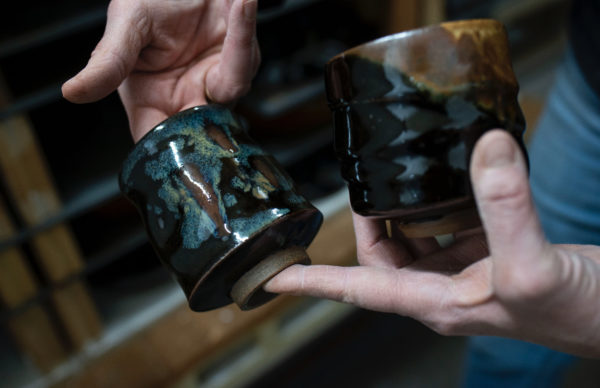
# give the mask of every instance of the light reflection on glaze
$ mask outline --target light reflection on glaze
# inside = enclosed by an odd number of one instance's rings
[[[143,137],[143,146],[135,148],[124,166],[121,179],[123,186],[127,186],[134,166],[141,161],[147,159],[144,169],[147,176],[158,184],[158,198],[163,201],[162,206],[174,215],[182,214],[184,218],[179,221],[184,248],[195,249],[212,236],[225,240],[233,234],[237,242],[244,241],[247,237],[235,231],[237,226],[242,226],[248,230],[254,230],[288,212],[287,208],[278,209],[276,213],[269,212],[264,214],[259,212],[252,216],[239,218],[235,207],[240,205],[239,198],[250,195],[257,201],[256,208],[260,207],[259,203],[264,201],[266,205],[273,193],[286,192],[289,203],[300,204],[307,202],[294,191],[292,184],[275,169],[263,160],[265,156],[264,152],[254,144],[239,144],[232,134],[242,130],[229,111],[221,110],[217,114],[203,113],[188,120],[158,126],[151,137]],[[227,182],[222,182],[224,160],[230,160],[235,168],[235,175]],[[166,228],[163,218],[157,221],[161,230]],[[166,142],[167,148],[158,151],[161,142]]]

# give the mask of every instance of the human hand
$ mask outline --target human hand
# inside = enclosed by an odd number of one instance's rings
[[[84,69],[64,84],[62,90],[65,98],[75,103],[86,103],[99,100],[117,89],[127,112],[133,137],[136,142],[154,126],[168,117],[182,110],[211,101],[225,104],[233,101],[247,92],[260,63],[260,54],[256,36],[256,22],[257,0],[113,0],[109,5],[105,32]]]
[[[457,234],[455,243],[446,249],[440,249],[433,239],[407,240],[392,226],[392,237],[388,236],[383,222],[354,215],[359,267],[307,266],[294,265],[282,272],[264,286],[268,292],[316,296],[354,304],[360,307],[413,317],[440,333],[448,335],[493,335],[522,339],[583,356],[600,357],[600,247],[577,245],[552,245],[545,239],[531,199],[525,160],[514,140],[504,131],[495,130],[487,133],[477,143],[471,162],[471,177],[485,235],[472,232]]]

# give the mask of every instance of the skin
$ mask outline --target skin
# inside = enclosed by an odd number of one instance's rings
[[[471,159],[471,178],[484,229],[458,233],[452,246],[441,248],[434,239],[407,240],[392,222],[389,237],[384,222],[354,215],[359,267],[306,266],[295,265],[282,272],[264,286],[268,292],[315,296],[350,303],[365,308],[413,317],[440,333],[448,335],[496,335],[526,340],[582,356],[600,357],[600,246],[552,245],[545,239],[532,203],[524,158],[513,139],[503,130],[488,131],[478,142]],[[85,68],[62,86],[65,99],[78,103],[97,101],[117,89],[127,112],[133,137],[137,141],[155,125],[178,111],[212,101],[227,104],[233,102],[247,91],[261,61],[255,32],[257,0],[113,0],[109,6],[106,31]]]
[[[256,37],[256,20],[257,0],[221,0],[217,1],[201,0],[114,0],[109,5],[105,32],[84,69],[62,86],[64,98],[76,103],[88,103],[104,98],[117,88],[127,113],[133,138],[136,142],[153,127],[168,117],[182,110],[211,101],[224,104],[231,103],[247,92],[260,63],[260,52]]]
[[[470,231],[457,235],[454,244],[442,250],[433,239],[406,240],[392,225],[391,237],[387,234],[384,222],[354,215],[359,267],[306,266],[296,265],[288,268],[271,280],[264,288],[270,292],[314,296],[353,304],[359,307],[413,317],[443,335],[491,335],[509,337],[535,342],[555,349],[587,357],[600,357],[600,247],[580,245],[552,245],[545,239],[531,199],[525,160],[514,140],[503,130],[494,130],[485,134],[476,145],[471,163],[471,177],[485,233]]]

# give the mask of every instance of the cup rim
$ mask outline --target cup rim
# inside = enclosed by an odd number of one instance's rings
[[[356,54],[367,48],[378,46],[390,42],[407,39],[413,36],[424,34],[430,31],[445,27],[450,27],[455,28],[464,25],[468,25],[481,24],[489,26],[495,26],[504,28],[504,24],[495,19],[489,18],[478,18],[474,19],[467,19],[442,22],[399,32],[387,35],[368,41],[345,50],[331,58],[326,62],[326,66],[330,65],[334,62],[343,58],[348,55]]]

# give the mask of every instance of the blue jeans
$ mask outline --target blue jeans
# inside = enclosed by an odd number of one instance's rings
[[[547,238],[554,243],[571,243],[600,245],[600,99],[585,81],[572,53],[568,51],[557,72],[555,83],[529,149],[531,168],[530,180],[534,199]],[[520,341],[493,337],[472,337],[469,343],[464,387],[484,387],[560,387],[570,366],[576,361],[575,357],[540,346]]]

